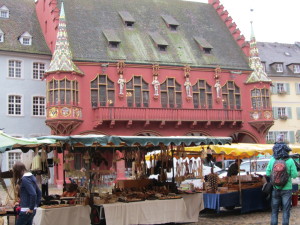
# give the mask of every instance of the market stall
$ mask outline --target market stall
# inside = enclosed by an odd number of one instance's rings
[[[219,212],[221,207],[229,208],[233,208],[240,205],[242,213],[258,210],[268,209],[270,205],[270,199],[265,198],[267,197],[262,191],[262,186],[265,181],[263,177],[249,174],[250,175],[241,175],[229,177],[220,180],[220,183],[215,191],[207,190],[203,197],[205,208],[213,209]],[[272,155],[272,149],[274,145],[252,144],[232,144],[230,145],[224,145],[220,146],[218,145],[202,146],[201,149],[209,149],[214,154],[219,156],[221,155],[223,159],[242,158],[249,158],[260,155]],[[298,153],[300,149],[300,145],[290,145],[293,153]],[[199,151],[200,147],[187,147],[186,151]],[[293,191],[298,191],[298,184],[293,184]],[[255,158],[251,167],[255,173]]]
[[[172,172],[173,166],[172,158],[177,146],[219,144],[231,143],[231,138],[217,137],[177,137],[149,137],[109,136],[87,135],[82,136],[77,135],[65,137],[50,136],[41,138],[50,138],[57,141],[57,146],[52,146],[53,150],[60,150],[63,154],[63,163],[72,167],[72,162],[77,151],[83,153],[83,159],[88,165],[82,170],[71,170],[68,167],[64,166],[66,184],[70,182],[77,185],[78,189],[85,190],[79,194],[75,194],[76,201],[80,198],[89,197],[92,204],[92,215],[95,210],[100,213],[103,208],[107,224],[131,224],[133,223],[156,224],[164,222],[196,222],[200,211],[204,206],[202,193],[193,192],[189,192],[189,196],[185,195],[179,195],[176,190],[174,183],[167,180],[165,175],[167,171]],[[145,160],[145,156],[148,151],[152,151],[154,149],[160,149],[161,155],[158,159],[160,166],[156,168],[160,176],[159,180],[150,180],[146,178],[151,169],[147,170]],[[116,222],[116,211],[120,220],[125,222]],[[98,164],[94,159],[100,159]],[[96,220],[92,217],[92,224]],[[98,222],[101,216],[98,215]]]

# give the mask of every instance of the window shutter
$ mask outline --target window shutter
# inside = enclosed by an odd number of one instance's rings
[[[272,107],[273,113],[273,117],[274,119],[278,119],[278,107]]]
[[[298,107],[296,108],[297,114],[297,119],[300,120],[300,107]]]
[[[295,83],[295,88],[297,96],[298,95],[300,94],[300,83]]]
[[[292,112],[291,107],[287,107],[286,110],[287,108],[287,115],[289,119],[292,119]]]
[[[277,94],[277,83],[272,83],[271,90],[272,94]]]
[[[290,94],[290,87],[289,83],[284,83],[284,88],[287,94]]]
[[[295,138],[294,131],[289,131],[289,143],[295,143]]]

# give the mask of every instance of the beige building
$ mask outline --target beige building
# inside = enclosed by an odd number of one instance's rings
[[[274,124],[270,129],[266,137],[267,143],[274,143],[277,135],[281,133],[285,135],[285,140],[290,143],[300,143],[300,43],[291,44],[259,42],[257,44],[259,50],[259,54],[265,71],[272,80],[271,99],[273,110]]]

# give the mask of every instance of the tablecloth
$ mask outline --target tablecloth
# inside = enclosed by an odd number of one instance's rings
[[[85,206],[77,205],[78,206],[73,206],[58,208],[46,209],[38,208],[36,212],[36,214],[33,221],[33,225],[89,225],[91,224],[90,217],[90,213],[91,209],[89,206]]]
[[[162,200],[150,200],[138,202],[125,203],[103,204],[105,216],[106,225],[111,225],[148,224],[155,224],[170,223],[197,222],[198,220],[200,210],[202,210],[204,206],[203,201],[203,196],[201,192],[196,194],[184,195],[182,199]]]
[[[203,194],[201,193],[198,193],[194,194],[186,194],[181,196],[183,197],[186,207],[186,221],[183,222],[198,222],[199,212],[204,209],[204,205]]]

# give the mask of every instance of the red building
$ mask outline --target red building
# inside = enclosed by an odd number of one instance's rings
[[[45,76],[47,84],[47,118],[46,123],[52,130],[53,134],[63,135],[78,134],[135,135],[157,135],[161,136],[182,135],[232,136],[234,142],[264,143],[266,133],[273,124],[270,101],[270,80],[259,71],[260,63],[254,37],[249,45],[218,0],[210,0],[210,4],[175,0],[133,0],[129,1],[107,0],[64,0],[64,4],[57,0],[38,0],[36,4],[37,15],[47,43],[53,54],[51,64]],[[250,56],[251,69],[247,55]]]

